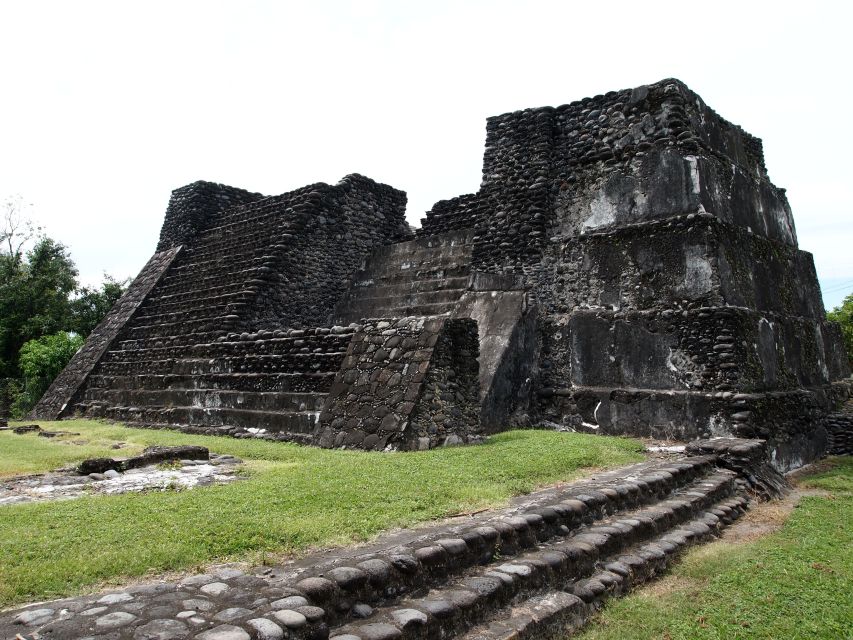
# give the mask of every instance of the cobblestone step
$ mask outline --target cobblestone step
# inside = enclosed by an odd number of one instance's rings
[[[130,361],[106,358],[99,364],[97,373],[101,375],[119,376],[166,372],[178,375],[199,375],[219,373],[240,373],[244,372],[269,373],[336,372],[346,353],[342,351],[329,353],[248,355],[211,359],[207,358],[166,358],[158,360],[134,360]],[[117,352],[115,357],[120,357],[122,352]]]
[[[444,586],[431,590],[422,597],[400,600],[395,606],[378,609],[363,622],[351,623],[333,630],[331,636],[340,640],[377,640],[381,638],[416,639],[435,637],[479,637],[465,633],[478,623],[494,618],[501,609],[516,601],[523,601],[549,591],[559,590],[573,595],[577,606],[598,601],[627,587],[633,575],[639,583],[666,568],[667,558],[684,546],[707,539],[723,525],[721,519],[709,511],[701,511],[658,534],[639,538],[633,543],[614,543],[602,534],[581,534],[521,555],[511,561],[479,568]],[[741,498],[723,500],[711,508],[740,513]],[[518,611],[506,622],[499,620],[491,623],[486,630],[499,631],[519,621]],[[631,527],[630,520],[625,520],[623,529]]]
[[[494,614],[486,624],[479,625],[460,636],[462,640],[520,640],[524,639],[559,640],[568,637],[581,628],[608,598],[622,595],[663,573],[687,547],[707,541],[742,515],[748,506],[743,498],[733,498],[718,503],[689,522],[645,543],[626,550],[621,554],[614,554],[598,562],[597,569],[590,577],[562,584],[562,589],[550,589],[543,593],[509,604]]]
[[[734,473],[722,471],[696,481],[675,492],[666,500],[641,509],[617,509],[618,501],[610,501],[616,515],[605,517],[591,513],[588,505],[577,498],[585,496],[589,502],[593,494],[576,493],[574,497],[467,531],[458,537],[433,540],[415,548],[399,550],[393,555],[361,562],[361,566],[336,568],[326,573],[337,586],[338,590],[355,601],[379,606],[386,600],[429,587],[437,587],[462,572],[487,571],[498,563],[545,548],[568,535],[575,541],[600,546],[603,554],[631,544],[639,538],[656,534],[690,518],[716,501],[730,496],[735,492]],[[389,578],[380,590],[376,574],[380,566],[376,560],[389,565]],[[409,573],[390,570],[396,563],[410,562],[412,568]],[[368,573],[372,579],[356,587],[353,578],[359,573]],[[485,568],[471,569],[484,564]]]

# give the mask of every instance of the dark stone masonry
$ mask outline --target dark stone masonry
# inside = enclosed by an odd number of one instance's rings
[[[294,441],[328,447],[413,450],[481,441],[485,435],[512,426],[551,426],[603,433],[687,440],[719,437],[758,438],[768,441],[772,464],[784,472],[833,450],[849,449],[849,419],[836,411],[851,396],[850,371],[837,325],[827,322],[811,255],[798,249],[792,214],[784,192],[768,179],[760,140],[721,118],[679,80],[667,80],[559,106],[524,110],[489,118],[480,191],[437,202],[414,233],[405,222],[406,193],[353,174],[334,186],[320,183],[271,197],[206,182],[193,183],[172,193],[156,254],[36,407],[33,417],[55,418],[81,414],[149,426],[170,425],[193,431]]]

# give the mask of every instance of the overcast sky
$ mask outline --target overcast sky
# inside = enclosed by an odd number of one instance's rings
[[[802,249],[813,252],[828,307],[853,290],[853,128],[850,124],[853,4],[845,2],[596,2],[402,1],[222,2],[0,1],[0,197],[19,194],[32,205],[30,215],[69,247],[86,283],[97,283],[103,271],[119,277],[135,275],[154,250],[171,189],[202,178],[273,195],[316,181],[334,182],[355,171],[409,192],[408,219],[415,225],[434,201],[478,190],[487,116],[523,108],[562,104],[588,96],[677,76],[719,113],[762,139],[771,180],[788,190]]]

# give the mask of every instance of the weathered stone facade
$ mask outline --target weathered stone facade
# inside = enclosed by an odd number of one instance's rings
[[[481,190],[435,204],[414,235],[404,221],[405,193],[360,176],[349,176],[337,185],[315,184],[274,198],[209,183],[195,183],[173,192],[154,262],[158,276],[132,288],[104,330],[98,330],[34,411],[45,418],[74,413],[331,446],[415,449],[474,441],[506,426],[550,424],[573,429],[685,439],[725,436],[767,439],[779,469],[793,468],[823,453],[827,446],[827,417],[850,395],[849,368],[836,326],[826,321],[811,255],[798,250],[793,218],[784,192],[768,180],[760,141],[717,115],[680,81],[668,81],[603,95],[554,108],[529,109],[488,119]],[[844,440],[833,425],[832,443]]]

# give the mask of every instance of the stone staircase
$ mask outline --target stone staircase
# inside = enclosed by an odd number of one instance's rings
[[[509,508],[386,535],[368,546],[327,551],[272,568],[258,567],[251,576],[229,568],[186,578],[180,582],[134,587],[123,593],[38,604],[0,617],[0,631],[11,628],[38,633],[38,638],[82,638],[98,630],[99,621],[121,620],[121,626],[110,629],[116,639],[152,637],[144,634],[166,629],[176,638],[251,640],[283,637],[309,640],[377,640],[566,638],[610,597],[618,596],[662,573],[688,547],[711,539],[746,512],[757,485],[785,490],[783,478],[767,467],[763,441],[717,440],[696,447],[710,453],[641,463],[521,497]],[[97,617],[87,613],[97,606]],[[776,478],[768,484],[766,473]]]
[[[714,457],[700,456],[673,462],[639,466],[556,492],[538,505],[473,526],[422,538],[415,543],[347,566],[323,567],[323,577],[303,578],[295,584],[313,603],[325,606],[332,637],[341,640],[419,639],[424,638],[528,638],[564,637],[608,597],[618,595],[662,572],[686,546],[708,540],[746,511],[748,500],[733,471],[716,467]],[[363,619],[352,619],[365,610],[342,610],[346,601],[367,604],[373,611]]]
[[[335,314],[335,323],[346,324],[365,318],[428,316],[450,313],[469,285],[471,270],[470,262],[473,245],[473,230],[460,230],[380,247],[366,260],[363,268],[355,274],[348,292],[337,306]]]
[[[241,434],[309,442],[326,395],[343,358],[353,331],[350,327],[334,333],[328,328],[233,333],[252,316],[248,311],[260,290],[268,286],[293,232],[294,214],[284,214],[278,197],[248,206],[229,209],[222,220],[203,232],[191,246],[185,248],[100,359],[72,404],[71,412],[145,425],[168,424],[190,431]],[[297,207],[306,195],[298,192],[287,197],[288,204]]]
[[[242,435],[311,443],[323,405],[360,318],[448,315],[469,286],[472,233],[461,231],[380,247],[370,255],[336,312],[338,324],[344,326],[234,333],[247,317],[247,307],[276,271],[277,253],[289,232],[286,216],[273,226],[266,218],[281,215],[261,204],[249,212],[229,211],[228,223],[211,226],[190,248],[186,248],[102,356],[71,406],[71,412],[143,425],[174,425],[191,432]],[[274,229],[273,235],[252,232],[254,228]]]
[[[85,415],[142,424],[161,424],[180,425],[189,431],[237,435],[244,434],[275,439],[309,442],[327,394],[344,357],[355,327],[338,327],[269,332],[258,334],[228,334],[211,343],[179,344],[188,340],[173,340],[170,346],[152,346],[152,338],[119,341],[116,349],[104,355],[74,410]]]

